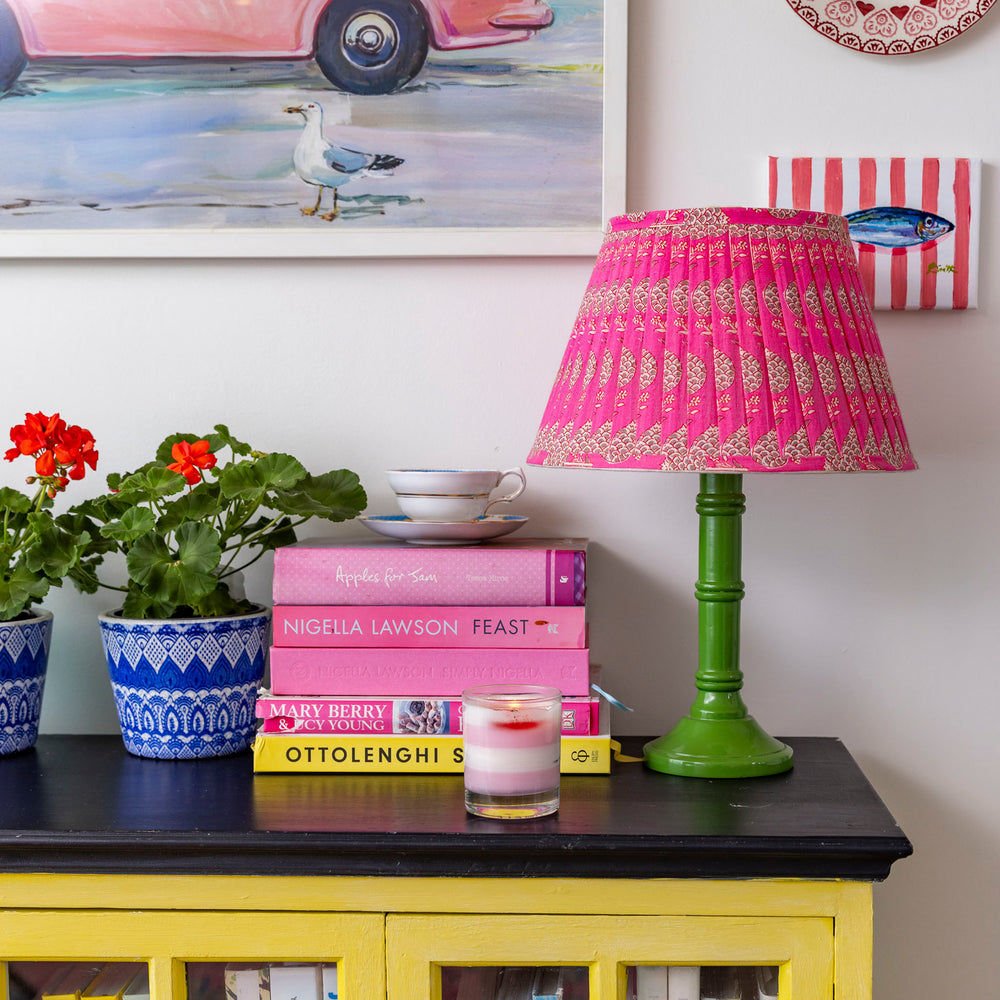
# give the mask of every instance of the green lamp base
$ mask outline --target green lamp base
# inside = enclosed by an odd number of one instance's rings
[[[669,733],[645,745],[645,763],[651,770],[676,775],[707,778],[745,778],[783,773],[792,767],[792,748],[769,736],[749,714],[740,694],[744,679],[739,667],[739,619],[744,587],[741,577],[741,519],[746,507],[741,473],[703,473],[696,506],[699,517],[699,577],[694,590],[699,603],[699,661],[695,679],[698,693],[688,713]]]
[[[788,771],[793,765],[793,752],[791,748],[768,735],[751,716],[734,719],[696,719],[689,716],[684,718],[667,734],[646,744],[644,750],[646,766],[658,772],[684,776],[707,778],[740,778],[772,775]]]

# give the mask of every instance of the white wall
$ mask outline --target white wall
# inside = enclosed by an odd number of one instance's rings
[[[842,736],[914,843],[916,851],[877,891],[876,989],[879,1000],[996,994],[995,900],[1000,896],[1000,797],[997,778],[997,547],[992,510],[1000,493],[996,399],[1000,392],[1000,348],[993,285],[1000,232],[993,193],[1000,148],[994,113],[1000,94],[1000,14],[939,50],[908,57],[863,57],[820,37],[777,0],[631,0],[628,208],[765,203],[767,154],[970,155],[985,159],[980,308],[966,313],[876,314],[920,472],[891,476],[746,477],[744,661],[748,705],[771,733]],[[4,410],[9,426],[27,410],[55,410],[94,430],[105,472],[139,465],[164,434],[225,422],[245,440],[295,453],[315,470],[345,466],[361,474],[374,514],[394,509],[381,470],[401,464],[520,464],[528,450],[590,270],[586,259],[471,260],[6,262],[0,268],[5,311]],[[529,470],[529,490],[519,505],[535,533],[592,537],[590,602],[594,659],[605,665],[607,686],[639,710],[617,719],[620,733],[662,733],[690,702],[696,651],[694,477]],[[114,602],[63,591],[46,601],[58,618],[42,723],[47,732],[115,732],[116,726],[94,615]],[[266,600],[268,579],[263,571],[253,577],[251,595]]]

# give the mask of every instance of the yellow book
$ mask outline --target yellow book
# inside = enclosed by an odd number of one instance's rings
[[[405,735],[362,735],[258,733],[253,743],[253,768],[255,772],[305,772],[328,773],[392,772],[419,773],[461,773],[463,769],[462,737],[458,735],[409,736]],[[566,773],[610,774],[612,754],[608,706],[602,702],[600,733],[583,736],[562,736],[561,741],[560,772]]]

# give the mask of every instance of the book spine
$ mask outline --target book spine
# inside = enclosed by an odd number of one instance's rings
[[[279,605],[273,608],[273,641],[276,646],[303,647],[384,647],[421,648],[426,647],[581,648],[586,645],[585,607],[579,606],[555,607],[418,606]]]
[[[273,577],[273,605],[331,605],[584,606],[586,550],[473,546],[461,548],[365,548],[345,546],[308,547],[292,545],[275,549]]]
[[[402,690],[434,691],[443,697],[455,697],[470,686],[495,683],[521,683],[557,687],[565,695],[587,695],[589,691],[589,649],[462,649],[440,648],[399,649],[373,648],[304,648],[272,646],[270,652],[271,692],[276,695],[394,696]]]
[[[458,735],[462,734],[462,704],[460,700],[419,697],[409,697],[389,699],[305,698],[288,698],[261,696],[256,699],[256,716],[262,719],[261,733],[278,733],[435,735],[443,734]],[[598,730],[599,700],[595,697],[570,697],[562,699],[562,735],[587,735]]]
[[[463,769],[463,753],[462,738],[458,736],[344,736],[257,734],[253,744],[253,768],[255,772],[308,772],[331,773],[393,772],[414,773],[461,773]],[[606,774],[610,772],[611,742],[607,734],[561,738],[560,772]]]

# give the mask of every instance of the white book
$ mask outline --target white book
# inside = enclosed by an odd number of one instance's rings
[[[271,964],[270,969],[270,1000],[322,1000],[323,980],[323,970],[321,965],[287,965]]]
[[[667,966],[636,966],[636,1000],[669,1000],[669,971]]]
[[[225,972],[225,992],[226,1000],[261,1000],[269,992],[269,967],[264,965],[249,963],[227,965]]]
[[[322,966],[321,974],[322,978],[322,992],[321,996],[322,1000],[338,1000],[338,969],[336,964]]]
[[[700,1000],[700,966],[670,966],[668,970],[669,992],[669,1000]]]

